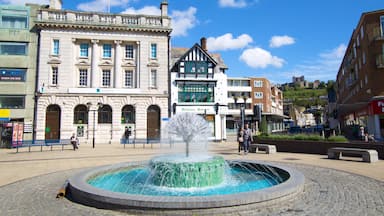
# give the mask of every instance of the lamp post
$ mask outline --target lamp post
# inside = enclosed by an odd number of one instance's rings
[[[245,127],[244,126],[245,117],[245,113],[246,101],[248,98],[245,94],[242,94],[243,102],[244,103],[240,104],[240,112],[241,124],[241,128]],[[238,102],[238,97],[235,95],[233,95],[234,100],[236,107],[238,103],[237,100]]]
[[[92,110],[90,109],[92,105],[92,104],[93,103],[89,102],[87,103],[88,111],[92,111],[93,113],[93,130],[92,134],[93,132],[92,141],[92,148],[95,148],[95,129],[96,116],[95,114],[97,110],[98,112],[101,107],[102,109],[103,104],[99,102],[97,103],[98,109],[96,110],[97,109]]]

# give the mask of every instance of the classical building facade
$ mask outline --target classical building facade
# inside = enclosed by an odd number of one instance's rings
[[[124,132],[125,127],[131,127],[133,138],[141,138],[156,139],[160,138],[162,118],[167,118],[169,114],[168,101],[169,90],[168,86],[169,76],[169,40],[171,29],[170,19],[167,14],[168,4],[164,0],[160,5],[161,15],[157,16],[117,14],[71,11],[61,10],[61,0],[52,0],[50,8],[43,8],[38,11],[36,26],[40,33],[37,90],[37,97],[36,139],[68,139],[72,133],[77,133],[81,142],[111,143],[120,141]]]
[[[227,138],[226,134],[227,96],[227,78],[225,71],[227,68],[219,54],[208,53],[206,46],[206,39],[202,37],[200,45],[196,43],[191,49],[183,48],[172,48],[171,57],[172,55],[171,78],[171,99],[172,115],[184,112],[191,112],[203,116],[211,126],[212,132],[211,140],[219,141]]]
[[[384,10],[379,10],[370,12],[363,13],[356,27],[353,32],[337,75],[337,105],[334,112],[338,117],[340,121],[342,129],[346,129],[350,126],[355,125],[366,127],[366,132],[374,135],[376,139],[382,139],[384,134],[384,76]]]
[[[34,102],[36,67],[37,45],[38,37],[37,33],[34,29],[34,22],[36,15],[37,5],[16,6],[10,5],[0,5],[0,116],[1,120],[0,131],[1,136],[0,141],[0,147],[10,147],[12,141],[32,140],[33,134]]]

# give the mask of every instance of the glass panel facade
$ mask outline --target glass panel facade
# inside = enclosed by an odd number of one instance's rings
[[[28,45],[27,43],[23,43],[5,42],[0,42],[0,55],[27,55],[28,53]]]
[[[18,81],[22,82],[25,81],[26,69],[22,69],[4,68],[0,68],[0,81]]]
[[[28,23],[29,11],[27,8],[23,9],[21,8],[17,9],[7,8],[1,8],[0,6],[0,15],[1,19],[0,26],[1,28],[16,29],[28,29],[29,27]]]
[[[214,86],[212,86],[205,84],[188,84],[184,85],[180,85],[179,87],[178,94],[178,102],[194,102],[198,103],[205,102],[214,102]]]
[[[14,96],[4,95],[0,95],[0,108],[17,109],[24,109],[25,107],[25,96]]]
[[[188,73],[201,73],[205,74],[208,73],[208,64],[207,62],[191,61],[189,62],[185,62],[185,72]]]

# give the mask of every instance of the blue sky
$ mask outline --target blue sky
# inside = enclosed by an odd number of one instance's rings
[[[353,30],[356,26],[363,12],[384,9],[384,0],[378,0],[168,0],[169,6],[168,14],[171,16],[173,29],[171,42],[173,47],[192,47],[195,43],[199,43],[202,36],[207,38],[209,52],[220,53],[228,68],[227,75],[231,77],[264,77],[275,83],[285,83],[291,81],[292,76],[304,76],[308,81],[319,80],[324,81],[336,79],[336,75]],[[156,14],[160,13],[159,7],[161,0],[63,0],[63,9],[91,11],[100,11],[116,13],[133,13]],[[49,0],[0,0],[0,3],[24,4],[26,2],[44,4],[48,4]]]

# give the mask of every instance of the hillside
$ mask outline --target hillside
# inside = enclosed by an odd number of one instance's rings
[[[320,98],[320,96],[326,96],[327,94],[327,90],[326,88],[322,88],[320,89],[291,89],[283,91],[284,101],[288,102],[292,102],[294,106],[300,106],[308,108],[312,106],[315,106],[319,105],[323,106],[328,102],[325,100]]]

